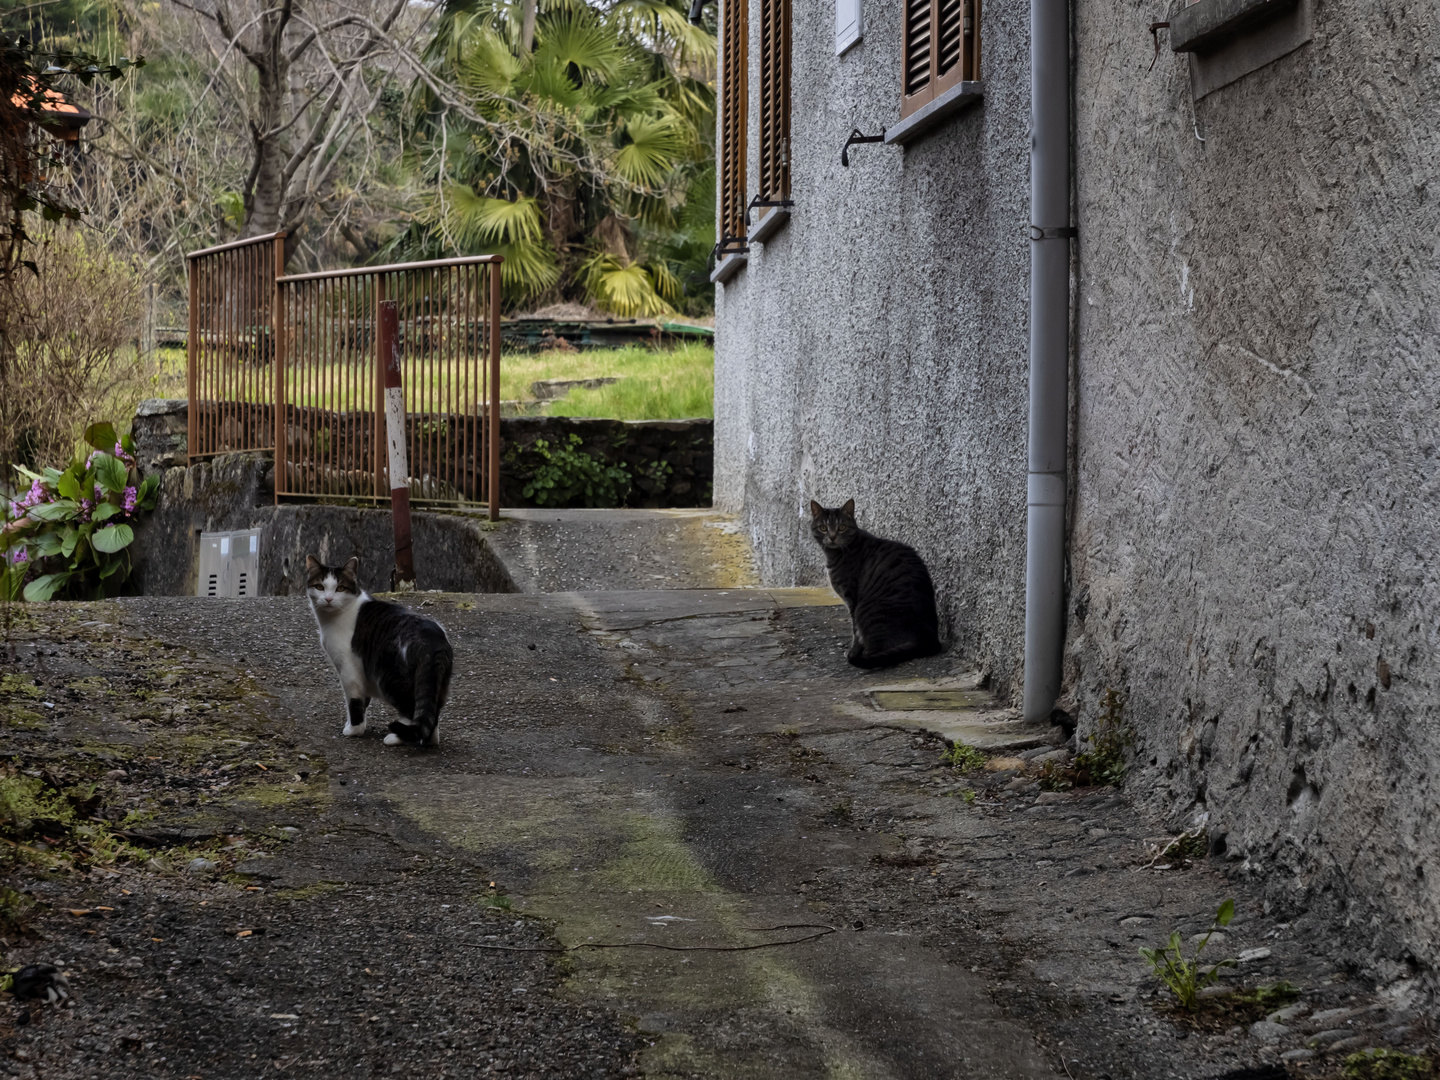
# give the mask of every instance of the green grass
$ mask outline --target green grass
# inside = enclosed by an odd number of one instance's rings
[[[546,414],[638,420],[713,416],[713,348],[707,344],[684,344],[673,349],[656,350],[640,346],[571,352],[509,353],[501,355],[501,400],[532,399],[531,384],[540,380],[618,377],[621,382],[596,390],[574,390],[548,407]],[[186,397],[184,350],[160,350],[152,368],[119,391],[113,413],[117,426],[123,427],[139,401],[150,396]],[[303,375],[291,375],[292,399],[305,406],[332,408],[339,388],[343,393],[342,402],[359,388],[368,403],[371,387],[354,365],[347,362],[310,366]],[[477,396],[474,386],[466,396],[455,391],[458,364],[447,362],[406,359],[406,396],[409,407],[449,409],[458,397]],[[268,369],[246,367],[244,389],[235,396],[240,400],[269,401]]]
[[[549,415],[600,417],[631,420],[713,417],[713,350],[709,345],[687,344],[671,350],[653,350],[638,346],[571,353],[547,352],[502,357],[502,399],[530,398],[530,383],[543,379],[574,379],[612,376],[621,378],[621,382],[593,390],[576,389],[547,408]]]

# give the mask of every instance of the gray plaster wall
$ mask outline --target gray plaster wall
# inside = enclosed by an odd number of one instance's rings
[[[764,583],[779,586],[824,582],[823,561],[808,532],[808,499],[835,506],[854,496],[863,527],[913,544],[931,566],[950,633],[963,657],[988,669],[1001,690],[1017,684],[1022,646],[1025,473],[1028,90],[1028,13],[1024,5],[988,5],[982,18],[984,101],[945,121],[906,149],[881,144],[852,147],[850,169],[839,166],[841,147],[853,127],[872,134],[900,119],[901,3],[866,2],[864,40],[838,59],[834,54],[834,4],[795,4],[793,13],[792,218],[767,244],[752,246],[748,265],[717,291],[715,504],[744,515]],[[751,46],[750,196],[756,174],[758,46]],[[759,42],[759,3],[750,3],[751,43]]]
[[[1261,70],[1192,103],[1187,61],[1164,50],[1152,73],[1147,24],[1164,10],[1077,0],[1078,225],[1076,466],[1067,678],[1086,724],[1105,686],[1124,690],[1139,742],[1132,791],[1186,825],[1208,812],[1212,841],[1240,872],[1266,873],[1272,905],[1345,927],[1331,940],[1386,980],[1431,970],[1440,958],[1440,814],[1440,662],[1437,657],[1440,466],[1436,407],[1440,392],[1440,69],[1436,60],[1436,3],[1316,4],[1314,40]]]

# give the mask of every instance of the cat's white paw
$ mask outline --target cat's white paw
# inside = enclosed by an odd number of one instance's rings
[[[386,735],[383,741],[385,746],[393,746],[400,745],[403,741],[397,734],[391,733]]]
[[[363,736],[367,729],[367,721],[357,725],[352,725],[347,721],[342,731],[342,735],[349,737]]]

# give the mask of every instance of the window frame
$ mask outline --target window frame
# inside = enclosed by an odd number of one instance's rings
[[[716,268],[711,281],[724,281],[745,260],[749,103],[748,0],[721,0],[719,78],[720,90],[717,158],[719,163],[717,221]]]
[[[902,121],[966,83],[979,83],[980,77],[981,0],[901,0],[902,36],[901,72],[901,117]],[[936,47],[936,26],[943,27],[948,17],[958,33],[955,60],[945,72],[940,71],[944,50]],[[926,16],[924,24],[927,77],[922,84],[912,80],[911,75],[921,44],[911,37],[919,37],[920,21],[916,16],[923,10]]]
[[[760,28],[758,105],[757,194],[746,210],[758,210],[756,225],[748,226],[747,237],[750,242],[762,242],[776,231],[788,218],[791,201],[792,31],[792,0],[759,0]]]

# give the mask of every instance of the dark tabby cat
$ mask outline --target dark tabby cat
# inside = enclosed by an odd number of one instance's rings
[[[837,509],[828,509],[811,500],[812,534],[825,552],[830,582],[852,614],[853,641],[846,657],[851,664],[864,668],[879,668],[935,654],[941,650],[933,584],[923,560],[909,545],[878,537],[857,527],[853,498]]]
[[[307,594],[319,628],[321,645],[338,674],[346,701],[347,714],[343,735],[360,736],[366,732],[365,712],[373,696],[393,706],[402,716],[391,723],[384,744],[417,743],[436,747],[439,743],[437,728],[440,710],[446,702],[453,666],[453,651],[443,628],[436,622],[397,604],[373,599],[358,585],[358,558],[352,557],[341,567],[328,567],[312,556],[307,556]]]

